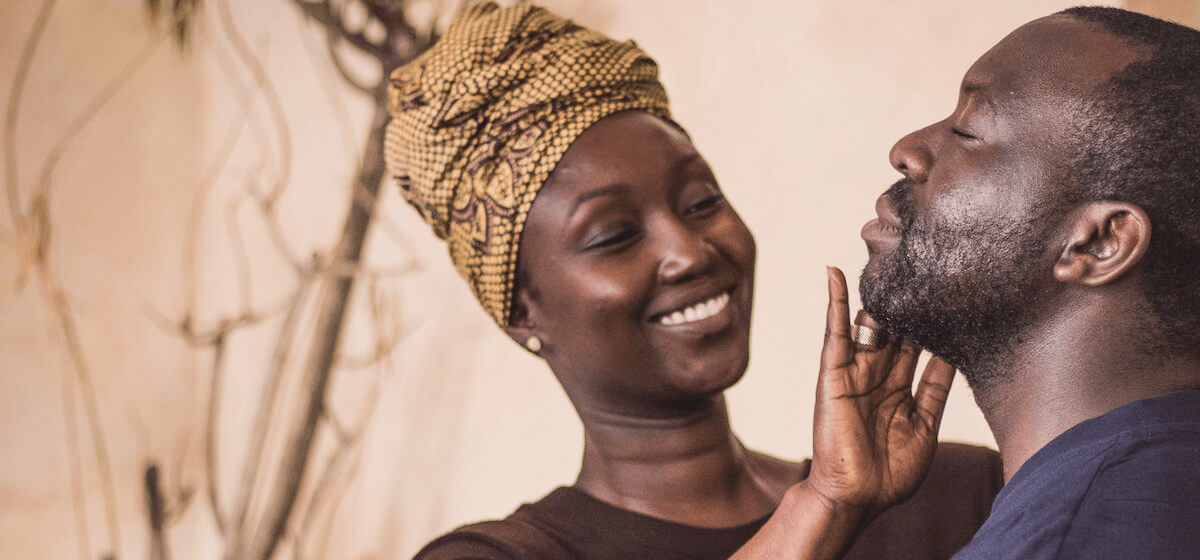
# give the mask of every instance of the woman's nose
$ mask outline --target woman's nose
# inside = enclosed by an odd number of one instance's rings
[[[890,164],[907,178],[916,183],[920,183],[926,181],[932,162],[932,152],[928,143],[930,126],[908,134],[899,140],[892,148],[889,155]]]
[[[716,250],[712,243],[701,233],[690,228],[685,223],[674,221],[663,226],[662,231],[657,237],[661,253],[658,270],[659,281],[666,284],[685,282],[708,272],[714,261]]]

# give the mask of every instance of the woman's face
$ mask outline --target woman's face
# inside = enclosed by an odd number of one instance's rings
[[[607,117],[589,128],[572,144],[533,203],[521,240],[512,334],[518,341],[535,334],[544,342],[542,353],[577,407],[620,414],[662,416],[683,410],[736,383],[747,366],[755,252],[754,238],[720,191],[711,170],[683,133],[665,121],[641,112],[625,112]]]

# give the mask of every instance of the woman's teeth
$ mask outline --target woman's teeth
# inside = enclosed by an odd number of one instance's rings
[[[726,307],[730,300],[730,294],[726,292],[702,302],[697,303],[687,307],[682,310],[666,315],[659,319],[659,322],[664,325],[674,325],[690,323],[710,317],[719,313]]]

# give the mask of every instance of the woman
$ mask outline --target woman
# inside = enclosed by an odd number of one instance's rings
[[[918,349],[879,334],[866,345],[852,342],[841,271],[830,271],[830,334],[823,354],[813,460],[795,464],[745,449],[731,431],[722,392],[740,379],[747,365],[755,254],[754,239],[719,189],[711,171],[680,127],[672,122],[655,64],[631,42],[618,43],[527,4],[502,9],[487,3],[464,12],[429,52],[392,74],[387,155],[403,195],[448,245],[452,260],[490,316],[515,340],[548,363],[584,423],[585,445],[579,478],[503,520],[463,527],[429,544],[417,558],[702,558],[753,557],[838,557],[859,536],[847,557],[947,558],[971,538],[1001,483],[997,455],[967,446],[942,446],[934,459],[936,432],[952,370],[934,359],[914,400],[910,390]],[[909,502],[880,515],[880,511],[916,492]]]

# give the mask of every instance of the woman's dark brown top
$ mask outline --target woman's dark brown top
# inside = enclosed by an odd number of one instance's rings
[[[723,559],[730,556],[756,533],[767,517],[743,526],[715,529],[695,527],[657,519],[602,502],[577,489],[562,486],[535,503],[523,505],[506,519],[463,526],[431,542],[416,556],[416,560],[494,560],[535,559],[630,560]],[[945,443],[939,445],[928,475],[912,498],[882,514],[864,531],[845,558],[849,560],[884,559],[936,560],[949,558],[969,541],[988,515],[993,499],[1003,485],[1001,459],[995,451],[979,447]]]

